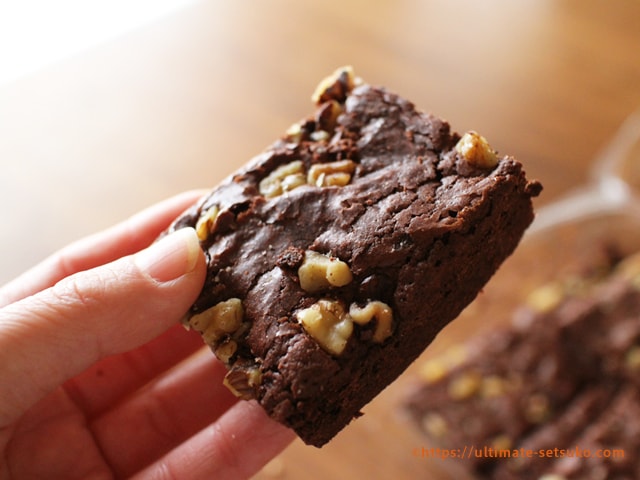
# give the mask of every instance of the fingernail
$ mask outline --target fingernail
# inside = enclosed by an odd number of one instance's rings
[[[135,255],[135,261],[139,269],[160,283],[171,281],[191,272],[195,268],[200,252],[199,242],[194,228],[182,228],[161,239],[161,240]]]

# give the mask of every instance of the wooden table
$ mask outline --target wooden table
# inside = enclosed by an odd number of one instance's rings
[[[112,224],[154,202],[189,188],[212,186],[258,152],[311,109],[309,97],[318,80],[338,66],[349,63],[369,83],[382,84],[450,121],[456,130],[478,129],[500,151],[521,158],[530,176],[540,179],[546,188],[536,205],[548,205],[569,191],[592,180],[592,162],[626,117],[640,105],[640,4],[633,0],[606,2],[596,0],[518,1],[427,0],[302,2],[291,0],[219,2],[199,0],[157,21],[0,87],[0,243],[2,254],[0,277],[1,284],[69,241]],[[422,443],[397,414],[397,404],[411,375],[411,370],[364,410],[366,414],[321,451],[295,443],[257,478],[450,478],[441,471],[444,463],[415,458],[411,452]],[[452,324],[425,355],[435,352],[469,334],[469,328]]]

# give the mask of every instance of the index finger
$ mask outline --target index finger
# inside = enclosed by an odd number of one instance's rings
[[[99,266],[136,252],[146,247],[182,212],[197,201],[206,191],[194,190],[182,193],[160,202],[105,230],[75,242],[55,253],[11,282],[0,288],[0,308],[50,287],[62,279],[72,274]]]
[[[236,479],[238,480],[251,478],[270,460],[279,453],[296,438],[294,432],[269,417],[261,406],[252,400],[238,402],[216,421],[208,426],[167,454],[132,477],[135,480],[173,480],[177,479],[202,480],[214,478]]]

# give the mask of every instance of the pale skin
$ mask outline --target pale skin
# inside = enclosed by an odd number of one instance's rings
[[[154,245],[150,245],[178,214],[197,200],[201,192],[188,192],[160,203],[103,232],[75,242],[0,289],[0,479],[100,479],[127,478],[160,480],[225,478],[236,479],[249,478],[293,440],[294,433],[268,418],[263,409],[253,402],[239,401],[221,384],[226,368],[208,351],[197,334],[185,331],[178,322],[200,291],[205,277],[205,260],[192,228],[183,230]]]

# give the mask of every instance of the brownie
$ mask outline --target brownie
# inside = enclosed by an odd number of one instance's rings
[[[347,66],[323,80],[314,93],[315,113],[292,126],[283,136],[175,221],[170,230],[195,227],[208,260],[208,274],[202,292],[184,322],[203,335],[205,341],[230,370],[224,383],[241,398],[257,400],[271,417],[295,430],[305,443],[321,447],[359,414],[362,407],[405,370],[429,344],[437,333],[470,303],[500,265],[512,253],[533,218],[532,197],[539,195],[541,184],[527,180],[520,163],[508,156],[499,156],[480,135],[472,131],[462,135],[452,132],[447,122],[416,109],[412,103],[382,88],[362,83]]]
[[[586,430],[582,436],[576,440],[569,454],[555,460],[547,473],[550,478],[565,480],[637,480],[640,476],[640,464],[638,460],[640,456],[640,392],[636,385],[632,385],[621,392],[611,403],[604,414]]]
[[[586,369],[598,372],[604,377],[617,377],[640,385],[640,300],[639,285],[633,285],[622,275],[617,275],[598,288],[588,297],[574,300],[567,313],[575,314],[575,320],[567,325],[566,332],[568,348],[572,349],[571,355]]]
[[[640,252],[626,258],[595,277],[553,282],[534,292],[525,306],[514,313],[511,325],[472,339],[463,346],[453,347],[454,352],[468,351],[464,361],[451,365],[450,354],[430,360],[421,367],[422,376],[408,394],[403,407],[432,444],[451,449],[462,449],[472,445],[481,449],[486,446],[513,452],[525,450],[536,452],[558,449],[571,452],[576,448],[587,449],[598,447],[602,430],[612,431],[612,404],[637,402],[630,412],[639,409],[638,396],[640,373]],[[579,462],[578,474],[566,478],[639,478],[632,476],[586,476],[587,467],[576,460],[560,461],[557,457],[537,455],[531,457],[488,455],[466,459],[463,463],[479,478],[502,480],[517,479],[534,480],[572,468]],[[452,387],[463,372],[477,372],[475,389],[465,396],[455,396]],[[623,438],[614,437],[628,449],[626,462],[637,463],[640,446],[640,435],[632,435],[625,430]],[[486,395],[487,383],[497,378],[521,378],[520,383],[496,391],[498,395]],[[532,397],[542,399],[538,422],[526,422],[526,403],[519,400]],[[640,427],[640,416],[627,416],[630,431]],[[596,466],[596,459],[583,464]],[[599,458],[597,465],[608,463]]]
[[[579,437],[592,420],[599,417],[613,399],[617,389],[616,384],[608,384],[591,386],[579,391],[557,418],[546,422],[520,443],[513,446],[516,450],[535,453],[530,456],[526,455],[500,459],[491,474],[492,480],[523,480],[530,479],[539,480],[544,474],[548,474],[553,464],[561,454],[557,450],[561,449],[568,450],[575,447],[584,448],[584,443],[580,442]],[[539,454],[544,451],[544,455]]]
[[[584,372],[573,363],[562,343],[562,331],[553,324],[544,328],[523,327],[497,330],[424,363],[420,369],[420,381],[415,385],[404,406],[413,420],[430,439],[440,447],[451,449],[464,449],[466,445],[478,448],[509,449],[514,447],[534,429],[556,418],[584,383]],[[492,470],[496,459],[486,455],[472,456],[464,459],[471,469],[480,472]]]

